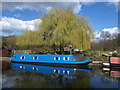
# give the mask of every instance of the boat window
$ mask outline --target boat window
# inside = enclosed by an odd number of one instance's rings
[[[69,71],[63,71],[63,74],[69,74]]]
[[[25,59],[25,56],[21,56],[20,59]]]
[[[35,59],[35,60],[39,58],[36,56],[32,58]]]
[[[12,56],[12,58],[16,58],[16,56]]]
[[[60,70],[54,70],[54,73],[60,73]]]
[[[20,66],[21,69],[25,69],[25,67],[24,66]]]
[[[64,57],[63,60],[69,60],[69,57]]]
[[[60,60],[60,57],[54,57],[54,60]]]
[[[34,67],[33,66],[33,70],[38,70],[38,68]]]

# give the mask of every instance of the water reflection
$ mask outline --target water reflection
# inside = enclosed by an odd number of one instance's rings
[[[103,67],[103,71],[106,73],[109,73],[109,76],[113,78],[120,78],[120,67]]]
[[[11,63],[11,68],[14,70],[19,70],[33,72],[40,73],[51,74],[58,75],[69,76],[73,76],[78,75],[80,71],[83,71],[84,73],[86,72],[90,72],[93,70],[90,70],[90,69],[86,67],[85,69],[81,68],[69,68],[57,67],[45,66],[35,65],[25,64],[15,63]]]
[[[90,69],[89,67],[83,68],[84,67],[75,68],[57,67],[48,66],[27,64],[17,63],[11,63],[11,69],[7,70],[8,71],[3,72],[2,76],[3,78],[2,82],[3,88],[118,88],[120,82],[119,81],[119,77],[112,77],[115,75],[111,75],[111,71],[116,71],[112,69],[108,70],[110,71],[103,69],[96,69],[94,68]],[[118,71],[119,73],[119,70],[115,70]]]
[[[119,88],[120,80],[120,74],[119,76],[120,72],[120,68],[118,66],[117,68],[115,67],[109,68],[103,67],[101,71],[98,72],[97,70],[97,73],[94,71],[96,74],[93,75],[90,82],[91,82],[92,86],[94,86],[94,88],[117,88],[115,89],[119,90],[120,86]]]
[[[93,71],[88,68],[67,68],[59,67],[43,66],[35,65],[25,64],[15,63],[11,63],[11,66],[12,70],[18,71],[16,72],[19,73],[19,79],[18,77],[15,81],[15,85],[14,86],[19,88],[20,87],[26,88],[24,87],[31,88],[46,88],[44,87],[51,88],[71,88],[71,87],[75,88],[79,87],[77,88],[86,88],[86,87],[90,88],[90,82],[89,84],[90,79],[89,77],[91,71]]]

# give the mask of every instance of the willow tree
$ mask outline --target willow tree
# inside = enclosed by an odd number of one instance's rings
[[[16,36],[17,40],[16,41],[16,45],[22,47],[23,48],[27,48],[31,49],[32,47],[32,49],[37,46],[40,46],[44,43],[40,43],[42,42],[42,38],[38,35],[40,34],[35,31],[26,30],[25,32],[24,30],[22,35]]]
[[[65,46],[72,45],[74,49],[75,48],[76,48],[80,50],[85,50],[90,49],[90,42],[93,35],[93,30],[92,30],[88,21],[85,17],[77,15],[75,15],[71,9],[52,9],[46,16],[42,17],[41,18],[42,22],[39,26],[39,29],[35,31],[24,31],[22,35],[17,37],[17,45],[22,46],[30,46],[28,47],[35,46],[41,46],[45,45],[51,47],[56,47],[60,49],[62,51]]]
[[[82,16],[76,15],[72,12],[74,11],[70,9],[52,9],[48,15],[44,17],[42,17],[42,24],[40,26],[38,31],[36,32],[40,33],[41,37],[44,36],[44,43],[45,45],[45,41],[47,45],[52,46],[56,46],[60,48],[62,50],[65,46],[72,45],[74,49],[75,48],[82,50],[85,50],[90,49],[90,43],[93,35],[93,31],[91,27],[90,28],[90,24],[86,18]]]

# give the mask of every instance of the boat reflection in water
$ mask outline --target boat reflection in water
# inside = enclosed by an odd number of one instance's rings
[[[103,71],[108,72],[110,77],[116,78],[120,78],[120,67],[103,67]]]
[[[92,70],[91,71],[88,67],[84,68],[73,68],[59,67],[46,66],[38,65],[25,64],[21,63],[11,63],[11,68],[14,70],[19,70],[33,72],[37,73],[52,74],[59,75],[68,76],[72,76],[76,74],[78,75],[79,71],[91,72]]]

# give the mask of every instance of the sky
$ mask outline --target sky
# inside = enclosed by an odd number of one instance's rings
[[[107,2],[2,2],[2,18],[0,22],[0,24],[2,24],[1,32],[2,31],[0,35],[4,36],[20,34],[23,31],[27,29],[31,30],[35,30],[37,29],[36,26],[37,23],[42,23],[41,17],[44,16],[44,13],[42,12],[46,11],[48,12],[52,9],[50,8],[65,9],[71,7],[73,8],[73,13],[79,15],[84,16],[88,19],[91,24],[91,25],[95,32],[95,37],[98,38],[100,37],[101,33],[106,31],[112,33],[110,34],[118,33],[118,14],[120,10],[118,8],[118,2],[109,2],[105,1]]]

